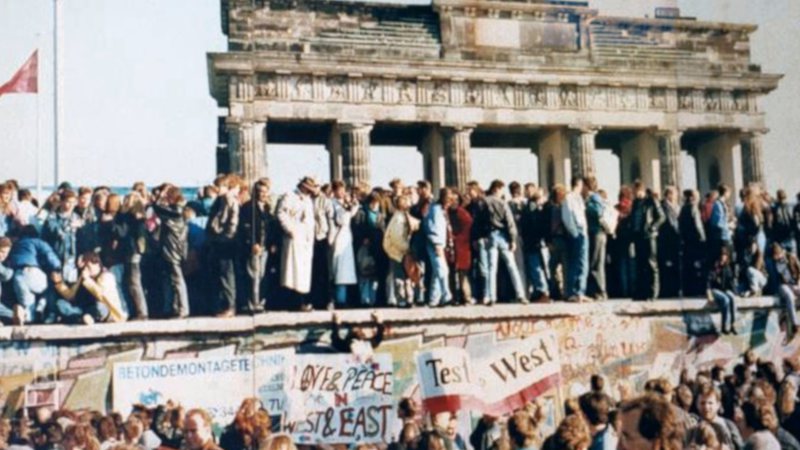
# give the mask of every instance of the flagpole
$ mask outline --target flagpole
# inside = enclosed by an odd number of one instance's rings
[[[61,180],[60,148],[62,139],[63,116],[61,94],[61,89],[63,85],[62,73],[63,55],[63,49],[61,44],[62,38],[62,25],[61,0],[53,0],[54,30],[53,36],[54,56],[54,184],[53,189],[56,190]]]
[[[41,174],[42,170],[41,153],[41,116],[40,112],[41,108],[41,98],[42,96],[40,91],[37,86],[36,101],[36,138],[35,142],[36,148],[36,199],[43,204],[42,189],[42,178]],[[41,33],[37,33],[37,51],[42,48],[41,41]],[[37,60],[37,85],[39,78],[39,65]]]

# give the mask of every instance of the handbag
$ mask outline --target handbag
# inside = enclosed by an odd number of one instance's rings
[[[404,256],[402,262],[404,271],[408,279],[415,285],[419,285],[422,278],[422,272],[420,266],[410,253],[405,255]]]

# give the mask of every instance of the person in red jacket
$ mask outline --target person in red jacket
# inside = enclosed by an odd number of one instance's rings
[[[455,278],[455,294],[457,301],[463,304],[474,304],[470,279],[470,274],[472,258],[471,245],[471,235],[473,219],[466,209],[465,197],[461,193],[453,192],[453,198],[448,209],[448,216],[450,225],[452,245],[448,245],[448,261]]]

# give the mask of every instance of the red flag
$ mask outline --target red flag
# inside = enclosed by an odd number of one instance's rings
[[[11,93],[38,93],[38,50],[36,50],[23,65],[13,76],[11,79],[0,87],[0,95]]]

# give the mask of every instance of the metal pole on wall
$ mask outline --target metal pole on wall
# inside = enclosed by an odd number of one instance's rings
[[[41,102],[42,94],[37,85],[36,102],[36,134],[35,138],[36,162],[35,166],[36,170],[35,176],[36,188],[36,197],[38,201],[42,202],[42,180],[41,171],[42,167],[41,160]],[[41,49],[41,33],[37,33],[37,49]],[[39,75],[41,72],[41,63],[37,61],[37,83],[40,78]]]
[[[53,0],[54,34],[53,33],[54,57],[54,184],[53,189],[56,190],[61,180],[60,149],[62,137],[63,116],[61,94],[63,85],[62,72],[63,57],[62,34],[62,25],[61,0]]]

